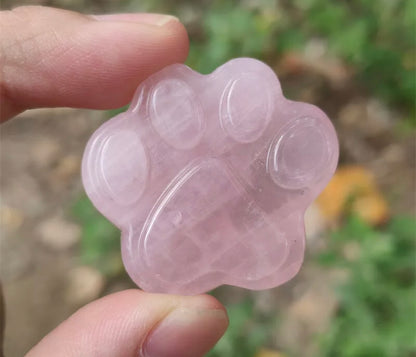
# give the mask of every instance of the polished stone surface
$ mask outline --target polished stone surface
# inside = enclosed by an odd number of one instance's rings
[[[332,123],[321,110],[310,104],[290,101],[284,98],[276,75],[267,65],[254,59],[240,58],[228,62],[209,75],[202,75],[181,64],[172,65],[151,76],[139,86],[128,110],[105,123],[91,137],[84,155],[82,173],[85,190],[97,209],[121,229],[123,262],[131,278],[145,291],[184,294],[203,293],[223,283],[256,290],[274,287],[287,281],[296,275],[302,264],[305,246],[304,213],[306,208],[326,185],[335,171],[338,158],[338,142]]]

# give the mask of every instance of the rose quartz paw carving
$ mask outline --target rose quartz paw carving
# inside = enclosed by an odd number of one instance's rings
[[[145,291],[184,294],[203,293],[223,283],[253,289],[271,288],[289,280],[298,272],[303,260],[305,240],[303,215],[306,208],[324,187],[334,173],[338,157],[338,142],[332,124],[322,111],[309,104],[290,101],[283,97],[278,79],[269,67],[254,59],[242,58],[230,61],[206,76],[194,72],[184,65],[172,65],[153,75],[140,85],[128,111],[108,121],[97,130],[89,141],[83,160],[83,180],[87,194],[99,210],[122,230],[122,259],[130,276]]]

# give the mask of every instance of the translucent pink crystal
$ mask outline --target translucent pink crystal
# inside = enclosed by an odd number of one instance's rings
[[[181,64],[172,65],[153,75],[140,85],[128,110],[105,123],[92,135],[84,154],[82,175],[86,192],[98,210],[122,230],[122,259],[130,276],[145,291],[184,294],[195,294],[205,292],[222,284],[228,284],[257,290],[274,287],[294,277],[303,262],[305,241],[303,216],[306,208],[325,186],[335,171],[338,158],[338,142],[332,123],[321,110],[309,104],[290,101],[283,97],[279,82],[272,70],[262,62],[242,57],[228,62],[209,75],[202,75]]]

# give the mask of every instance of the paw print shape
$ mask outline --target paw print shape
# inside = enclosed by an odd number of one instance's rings
[[[172,65],[151,76],[139,86],[128,110],[104,123],[92,136],[84,153],[82,173],[86,192],[99,211],[120,228],[122,235],[122,256],[127,271],[136,284],[147,291],[186,294],[202,293],[223,284],[233,285],[256,290],[274,287],[291,279],[299,270],[303,260],[305,242],[303,217],[306,208],[325,186],[335,171],[338,158],[338,142],[332,123],[321,110],[309,104],[290,101],[284,98],[277,77],[267,65],[254,59],[240,58],[226,63],[209,75],[202,75],[181,64]]]

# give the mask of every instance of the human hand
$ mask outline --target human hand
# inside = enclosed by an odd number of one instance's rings
[[[175,18],[151,14],[110,15],[93,17],[67,11],[42,7],[24,7],[0,13],[1,118],[2,122],[29,108],[39,107],[62,106],[103,109],[119,107],[128,102],[139,82],[152,73],[172,63],[185,61],[188,49],[188,41],[185,29]],[[76,356],[97,357],[137,356],[150,357],[200,357],[211,348],[227,328],[228,320],[224,307],[210,295],[181,296],[150,294],[137,290],[129,290],[104,297],[83,307],[43,339],[28,353],[27,357],[47,356],[62,357]]]

